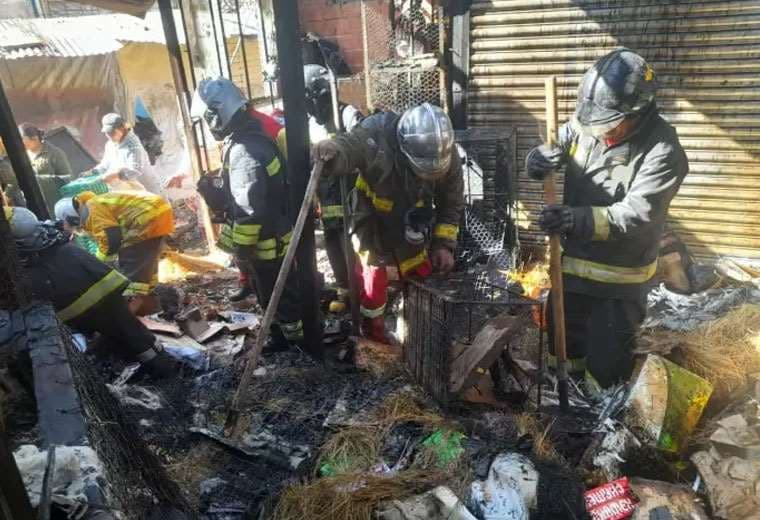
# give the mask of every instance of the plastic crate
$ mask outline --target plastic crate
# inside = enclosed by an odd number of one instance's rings
[[[102,194],[109,191],[108,185],[102,181],[100,179],[98,175],[92,175],[90,176],[82,177],[68,183],[60,188],[60,193],[62,197],[73,197],[78,194],[86,191],[90,191],[96,194]]]

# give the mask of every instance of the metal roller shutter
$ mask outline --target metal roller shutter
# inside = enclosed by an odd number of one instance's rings
[[[523,166],[526,152],[540,142],[544,127],[544,77],[557,75],[560,120],[567,120],[574,110],[577,85],[582,73],[605,53],[619,46],[630,47],[648,58],[660,79],[659,104],[664,116],[675,125],[690,160],[691,171],[670,209],[671,224],[696,255],[708,257],[719,255],[760,259],[760,45],[760,1],[720,1],[686,2],[646,0],[474,0],[470,16],[470,76],[468,90],[468,119],[470,126],[515,125],[518,133],[518,165]],[[520,235],[523,242],[544,242],[544,236],[531,220],[542,201],[541,186],[521,174],[519,187],[521,200],[530,222]]]

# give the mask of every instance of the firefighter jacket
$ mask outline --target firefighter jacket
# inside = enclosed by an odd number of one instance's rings
[[[251,257],[257,260],[274,260],[283,256],[291,237],[292,225],[288,210],[287,166],[283,155],[274,141],[262,132],[261,124],[254,119],[246,118],[239,123],[225,140],[223,152],[223,175],[228,180],[230,201],[228,213],[229,225],[224,227],[219,245],[233,249],[238,255]]]
[[[128,247],[149,239],[170,235],[174,230],[174,218],[171,205],[161,196],[146,192],[109,192],[94,197],[85,203],[85,211],[79,210],[82,217],[82,226],[85,232],[94,237],[98,244],[97,259],[111,261],[122,247]]]
[[[343,212],[340,182],[339,177],[326,175],[320,179],[317,193],[320,209],[320,215],[325,229],[343,228]],[[319,123],[313,115],[309,119],[309,132],[311,143],[315,144],[325,139],[333,138],[336,134],[333,120],[323,125]],[[361,122],[363,116],[358,109],[350,105],[340,105],[341,133],[350,132]],[[350,186],[355,182],[355,175],[351,175]]]
[[[99,260],[73,242],[67,242],[28,254],[20,250],[24,272],[28,275],[26,279],[31,285],[31,292],[35,297],[52,302],[59,319],[64,322],[77,318],[113,294],[121,294],[130,282],[126,277]]]
[[[623,142],[609,145],[581,132],[572,120],[560,129],[558,144],[565,153],[566,165],[564,203],[576,209],[575,231],[564,239],[563,271],[566,291],[604,298],[625,299],[639,299],[656,271],[659,241],[664,228],[669,206],[688,171],[688,160],[679,142],[675,129],[659,115],[655,105],[645,116],[635,133]]]
[[[354,191],[352,233],[355,246],[363,262],[372,265],[379,265],[390,260],[397,261],[401,276],[410,273],[426,261],[428,248],[445,247],[453,251],[456,247],[460,220],[464,205],[462,168],[456,149],[452,149],[451,170],[441,179],[434,182],[423,182],[409,168],[397,142],[396,127],[399,116],[389,111],[368,117],[350,133],[336,138],[341,163],[335,173],[347,173],[359,170]],[[430,242],[420,245],[412,245],[405,239],[405,218],[408,212],[416,208],[430,208],[434,216]]]

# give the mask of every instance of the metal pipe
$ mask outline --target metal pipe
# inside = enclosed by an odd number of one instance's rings
[[[279,61],[284,112],[286,113],[286,127],[292,208],[298,208],[304,196],[309,173],[309,139],[306,106],[300,31],[297,0],[279,0],[274,2],[275,25],[278,56],[289,57]],[[322,327],[316,259],[313,219],[308,219],[301,238],[297,254],[298,271],[304,304],[304,332],[308,348],[313,355],[318,356],[322,355]]]
[[[180,107],[180,112],[188,146],[194,151],[191,155],[193,178],[196,182],[202,169],[202,160],[197,135],[189,114],[191,99],[183,62],[172,8],[170,0],[159,0],[158,4],[164,32],[174,84]],[[200,217],[204,230],[208,247],[210,251],[216,250],[213,226],[207,206],[202,201],[200,209]]]
[[[262,0],[258,0],[256,3],[258,8],[261,32],[261,40],[263,44],[265,63],[269,63],[269,47],[267,39],[266,24],[265,25],[264,14],[262,4]],[[266,81],[269,90],[270,102],[273,109],[275,105],[274,96],[274,90],[271,81]]]
[[[361,13],[362,35],[364,75],[366,103],[368,114],[372,111],[373,107],[371,89],[371,78],[369,60],[369,50],[367,28],[366,0],[361,0]]]
[[[248,98],[251,99],[252,95],[249,71],[248,68],[248,64],[246,46],[246,41],[242,26],[240,11],[239,0],[235,0],[236,15],[240,38],[241,40],[241,52],[242,54],[244,75],[246,84]],[[266,47],[266,42],[263,43]]]
[[[217,10],[219,17],[219,21],[220,29],[222,37],[222,47],[224,52],[225,62],[227,67],[228,75],[229,80],[234,82],[227,44],[226,32],[224,25],[224,18],[222,9],[221,0],[217,0]],[[217,40],[217,50],[219,46],[219,42]],[[213,20],[213,12],[212,14],[212,22]]]
[[[41,220],[49,219],[50,217],[44,197],[22,141],[14,116],[3,87],[2,81],[0,81],[0,134],[20,188],[23,192],[29,208]]]
[[[221,53],[219,49],[219,41],[215,19],[213,11],[213,5],[212,0],[208,0],[208,5],[209,15],[211,19],[211,24],[213,31],[213,36],[215,45],[215,49],[219,66],[219,72],[220,76],[224,76],[224,70],[223,72]],[[225,46],[226,51],[226,42],[222,42]],[[189,40],[188,42],[188,48],[189,46]]]

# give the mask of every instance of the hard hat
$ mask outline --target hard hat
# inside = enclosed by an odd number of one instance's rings
[[[54,207],[54,214],[56,219],[59,220],[64,221],[73,226],[79,226],[80,221],[80,217],[74,205],[73,198],[63,198],[56,203]]]
[[[4,207],[4,212],[6,220],[9,222],[12,235],[15,239],[27,237],[35,231],[39,223],[37,217],[28,209],[21,207]]]
[[[609,53],[596,62],[583,76],[579,88],[575,117],[582,127],[593,135],[600,136],[610,131],[620,124],[627,117],[637,115],[645,111],[654,101],[657,88],[657,83],[653,69],[640,55],[628,49],[622,48]]]
[[[401,150],[409,160],[412,170],[422,179],[431,181],[441,178],[449,170],[454,142],[454,133],[450,119],[442,109],[426,102],[403,113],[398,123],[397,130],[397,136]]]
[[[234,115],[248,103],[237,86],[226,78],[220,77],[215,79],[205,79],[201,81],[194,95],[191,105],[191,117],[195,119],[203,118],[207,123],[214,136],[219,140],[223,139],[226,130],[228,134],[228,127]]]

